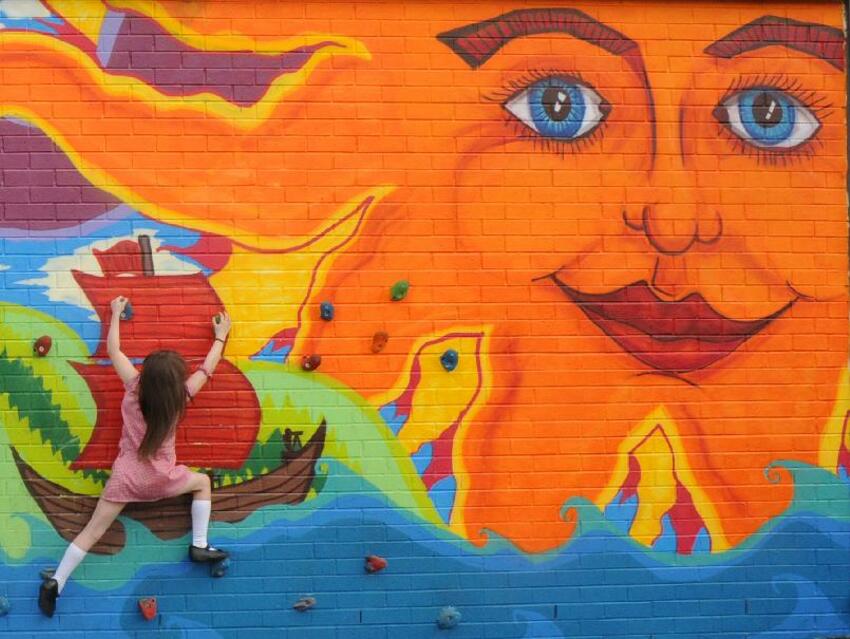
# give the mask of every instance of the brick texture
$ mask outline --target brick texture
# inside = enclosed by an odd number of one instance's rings
[[[845,16],[839,2],[375,2],[235,0],[216,2],[9,2],[0,2],[0,594],[12,605],[0,632],[22,637],[183,636],[337,638],[433,637],[454,606],[461,616],[452,636],[576,638],[821,637],[849,635],[847,569],[850,388],[848,384],[848,253]],[[213,342],[212,315],[225,309],[235,321],[223,362],[178,428],[177,457],[214,477],[212,542],[232,550],[233,564],[221,580],[185,560],[189,498],[130,506],[73,575],[52,620],[40,617],[35,601],[39,570],[54,564],[92,512],[118,449],[122,388],[104,349],[110,298],[129,296],[134,314],[121,324],[122,348],[137,364],[152,349],[176,348],[194,371]],[[160,614],[148,623],[135,601],[155,595]],[[379,573],[364,571],[364,557],[375,553],[389,561]],[[317,599],[305,613],[291,607],[301,596]]]

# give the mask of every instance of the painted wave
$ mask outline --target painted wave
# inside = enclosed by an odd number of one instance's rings
[[[850,593],[850,519],[847,515],[847,486],[821,469],[789,464],[799,490],[794,505],[741,548],[721,554],[688,558],[646,549],[618,531],[589,505],[577,503],[581,525],[578,536],[557,550],[543,555],[526,555],[495,534],[484,548],[477,548],[394,507],[383,495],[338,463],[328,461],[328,481],[319,497],[297,507],[272,507],[259,511],[237,526],[215,525],[213,541],[234,551],[234,562],[227,577],[211,580],[206,569],[185,560],[186,539],[163,543],[130,521],[129,545],[116,558],[89,557],[60,598],[58,615],[51,620],[39,616],[35,600],[39,570],[56,562],[65,545],[40,522],[30,521],[35,547],[22,561],[0,561],[0,592],[12,601],[12,614],[0,619],[0,632],[37,633],[60,628],[67,633],[107,633],[99,636],[130,637],[154,627],[165,637],[235,637],[252,627],[260,637],[291,628],[289,636],[330,637],[432,637],[439,634],[434,621],[443,606],[454,605],[463,615],[451,637],[558,638],[711,638],[796,639],[837,636],[850,632],[848,601]],[[157,596],[160,617],[152,624],[142,620],[135,603],[142,596]],[[388,558],[390,568],[374,576],[363,572],[363,556],[374,553]],[[306,614],[291,610],[292,603],[304,594],[316,597],[317,606]]]

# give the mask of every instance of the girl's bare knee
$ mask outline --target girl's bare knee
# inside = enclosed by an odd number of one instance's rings
[[[195,498],[207,500],[211,498],[211,482],[208,475],[201,473],[194,473],[193,481],[194,487],[193,491]]]

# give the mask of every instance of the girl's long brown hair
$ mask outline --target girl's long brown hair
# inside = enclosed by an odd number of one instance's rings
[[[144,458],[149,458],[155,454],[182,416],[186,406],[185,382],[186,378],[186,363],[176,351],[162,350],[153,352],[145,358],[139,382],[139,404],[147,427],[145,435],[139,448],[139,455]]]

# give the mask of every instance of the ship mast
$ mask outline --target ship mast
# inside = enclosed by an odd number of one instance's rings
[[[148,235],[141,234],[138,238],[138,242],[141,254],[142,270],[143,276],[148,277],[155,276],[150,238]]]

